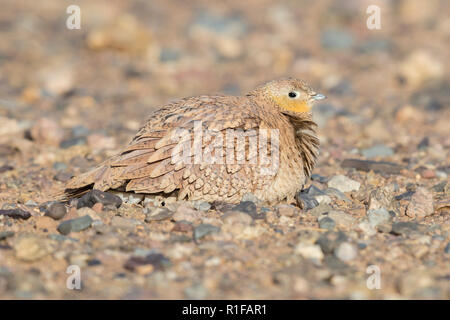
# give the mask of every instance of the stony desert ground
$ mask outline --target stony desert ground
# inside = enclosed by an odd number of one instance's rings
[[[267,0],[227,1],[76,1],[81,10],[81,29],[66,28],[68,1],[45,1],[5,0],[0,15],[0,299],[432,299],[450,299],[450,109],[449,46],[450,34],[449,1],[429,0],[378,1],[381,8],[381,30],[368,30],[366,9],[373,1],[271,1]],[[318,163],[304,191],[298,195],[304,209],[285,203],[267,207],[249,193],[240,204],[193,202],[111,193],[100,199],[96,193],[68,203],[55,202],[51,195],[74,175],[84,172],[117,152],[127,144],[152,111],[172,99],[211,93],[242,95],[264,81],[288,76],[300,77],[329,97],[314,107],[321,147]],[[75,265],[81,276],[81,289],[66,284],[74,271]]]

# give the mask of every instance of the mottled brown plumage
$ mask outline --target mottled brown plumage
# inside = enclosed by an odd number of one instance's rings
[[[314,166],[317,156],[319,143],[314,130],[316,126],[311,117],[310,108],[313,101],[325,97],[314,92],[302,81],[294,79],[285,79],[266,83],[242,97],[222,96],[201,96],[181,99],[170,103],[153,113],[128,146],[120,153],[88,172],[73,178],[66,184],[65,195],[71,197],[78,195],[91,188],[102,190],[119,189],[132,192],[152,194],[157,193],[176,193],[179,199],[237,202],[247,193],[252,193],[262,200],[272,203],[285,199],[291,201],[296,193],[302,189]],[[259,129],[267,129],[267,149],[261,141],[264,133]],[[262,157],[263,149],[269,162],[265,163]],[[263,172],[263,168],[271,168],[276,170]],[[240,134],[245,136],[239,141],[236,137]],[[203,139],[196,139],[200,131]],[[279,160],[275,159],[278,153]]]

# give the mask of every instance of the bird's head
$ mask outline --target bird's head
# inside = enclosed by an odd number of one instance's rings
[[[327,98],[322,94],[316,93],[303,81],[298,79],[288,78],[289,79],[276,80],[266,83],[248,94],[252,95],[267,101],[267,99],[278,107],[282,113],[292,114],[309,113],[315,101]]]

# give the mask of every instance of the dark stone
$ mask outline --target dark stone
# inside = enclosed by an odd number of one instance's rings
[[[441,102],[435,99],[431,99],[426,105],[426,109],[427,109],[431,111],[439,111],[443,109],[444,108],[444,104]]]
[[[358,249],[362,250],[366,248],[367,246],[367,244],[365,243],[359,242],[361,243],[356,244],[358,245]]]
[[[134,256],[129,258],[124,264],[124,268],[130,271],[135,271],[138,266],[146,265],[150,264],[157,270],[164,270],[172,265],[171,261],[163,255],[159,253],[152,253],[143,257],[141,256]]]
[[[9,171],[14,169],[14,167],[9,165],[2,165],[4,166],[0,166],[0,173],[5,173],[3,172]]]
[[[85,215],[85,216],[78,218],[73,219],[64,221],[59,224],[57,228],[57,229],[61,234],[66,235],[70,233],[71,232],[79,232],[84,230],[90,227],[93,221],[91,217],[89,215]]]
[[[73,176],[73,174],[67,172],[61,171],[63,172],[59,172],[53,176],[53,178],[55,181],[66,182],[72,178]]]
[[[327,254],[331,254],[341,243],[346,241],[347,240],[347,236],[341,231],[337,232],[329,231],[320,236],[316,242],[321,248],[324,253]]]
[[[441,166],[437,167],[437,171],[442,171],[446,173],[446,174],[450,174],[450,165],[445,165],[447,166]]]
[[[194,229],[194,239],[197,240],[202,238],[209,234],[214,233],[218,233],[220,230],[220,228],[209,224],[201,224]]]
[[[67,214],[67,210],[65,205],[63,203],[59,202],[55,202],[51,204],[50,204],[47,210],[44,211],[46,216],[50,217],[55,220],[58,220],[62,218]]]
[[[77,208],[87,207],[91,207],[95,205],[95,203],[101,203],[105,206],[112,205],[118,208],[121,206],[122,202],[121,198],[113,194],[94,189],[84,195],[79,199],[77,204]]]
[[[406,192],[401,194],[397,196],[395,196],[395,200],[399,201],[402,200],[406,199],[410,199],[411,197],[414,193],[413,191],[408,191]]]
[[[320,189],[313,185],[311,185],[311,186],[304,190],[302,191],[304,192],[311,196],[317,196],[326,195],[326,193]]]
[[[312,174],[311,176],[311,180],[314,181],[316,181],[320,183],[324,184],[328,182],[329,178],[318,174]]]
[[[420,234],[424,232],[425,227],[419,223],[413,222],[407,221],[409,222],[396,222],[392,224],[392,229],[391,233],[395,235],[407,236],[416,234]]]
[[[426,137],[422,139],[418,145],[418,147],[416,147],[420,150],[423,150],[427,148],[428,148],[429,144],[429,139],[430,138]]]
[[[310,210],[318,206],[319,204],[317,200],[311,195],[306,192],[297,192],[295,199],[296,197],[297,204],[300,208],[306,211]]]
[[[450,254],[450,242],[448,243],[447,244],[445,248],[444,251],[446,254]]]
[[[87,265],[90,266],[94,266],[101,265],[101,261],[98,259],[94,259],[96,258],[88,260],[87,261]]]
[[[139,78],[143,77],[146,73],[134,66],[127,66],[124,73],[125,77],[130,78]]]
[[[231,210],[235,211],[239,211],[250,215],[253,218],[257,218],[257,208],[255,204],[251,201],[245,201],[241,202],[237,205],[233,207],[232,208]]]
[[[358,159],[346,159],[341,163],[341,167],[346,168],[353,168],[357,170],[368,172],[372,170],[373,171],[378,173],[395,174],[399,174],[403,167],[397,164],[389,162],[381,161],[360,160]]]
[[[21,209],[15,208],[17,209],[4,209],[0,210],[0,215],[2,215],[10,217],[14,219],[21,219],[26,220],[30,218],[31,216],[32,215],[28,212]]]
[[[323,217],[319,222],[319,226],[321,229],[325,229],[332,230],[335,228],[336,224],[334,220],[332,218],[328,217]]]
[[[66,140],[62,141],[60,144],[60,148],[66,149],[76,145],[82,145],[86,144],[86,138],[82,137],[76,137],[78,138],[73,138]]]

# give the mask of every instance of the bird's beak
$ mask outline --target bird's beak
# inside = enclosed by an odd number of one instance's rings
[[[326,99],[326,96],[322,94],[318,93],[314,94],[310,97],[314,100],[321,100]]]

